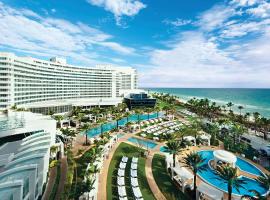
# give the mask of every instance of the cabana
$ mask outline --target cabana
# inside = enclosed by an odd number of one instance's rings
[[[237,159],[237,158],[233,153],[223,150],[216,150],[213,152],[214,158],[214,164],[215,168],[217,166],[219,162],[226,163],[230,164],[232,167],[236,167],[235,166]]]
[[[201,135],[200,134],[200,138],[204,141],[206,141],[207,145],[210,146],[210,143],[211,135],[205,133]]]
[[[172,174],[176,174],[173,178],[182,188],[182,193],[183,191],[184,193],[186,188],[190,188],[192,191],[193,187],[194,177],[192,173],[187,169],[184,167],[180,167],[179,165],[175,165],[177,166],[172,169]]]
[[[217,189],[210,185],[203,182],[201,182],[201,184],[197,187],[196,196],[196,200],[203,200],[201,199],[206,200],[204,199],[209,200],[222,200],[223,198],[223,192]]]
[[[196,145],[196,141],[195,137],[191,136],[185,136],[184,139],[185,140],[192,143],[195,147]]]

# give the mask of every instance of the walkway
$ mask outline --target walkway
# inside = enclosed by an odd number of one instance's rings
[[[61,162],[60,179],[58,186],[57,192],[55,198],[56,200],[60,200],[61,196],[64,191],[65,181],[66,183],[67,169],[67,157],[65,156],[61,158]]]
[[[50,170],[48,182],[46,188],[46,189],[43,195],[42,200],[49,200],[50,195],[54,185],[56,177],[57,171],[57,167],[55,166],[50,169]]]

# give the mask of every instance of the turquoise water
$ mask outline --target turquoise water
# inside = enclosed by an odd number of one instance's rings
[[[251,112],[249,113],[257,112],[266,117],[270,118],[270,89],[229,89],[200,88],[150,88],[150,91],[168,93],[175,95],[179,97],[183,100],[186,101],[189,99],[194,97],[199,98],[207,98],[220,104],[224,105],[231,101],[235,104],[234,109],[237,112],[237,106],[241,105],[245,106],[243,112]]]
[[[218,179],[217,178],[218,176],[214,174],[214,170],[209,167],[208,162],[213,159],[214,159],[213,152],[213,151],[209,150],[211,151],[202,151],[198,152],[202,157],[206,159],[204,163],[208,166],[206,170],[198,173],[199,176],[207,182],[215,187],[216,187],[224,191],[227,191],[227,184],[226,184]],[[233,188],[233,194],[240,195],[253,195],[251,196],[255,195],[251,193],[250,190],[255,190],[259,192],[262,195],[266,194],[267,190],[268,189],[263,188],[256,180],[248,178],[249,177],[241,176],[243,177],[238,178],[246,181],[246,183],[242,185],[245,188],[239,188],[238,192],[236,188]],[[238,163],[239,158],[237,158],[237,162],[236,165],[240,168],[250,173],[258,173],[257,168],[249,163],[241,159],[240,163],[239,161]]]
[[[238,157],[237,160],[236,164],[241,170],[254,175],[261,176],[263,175],[261,171],[262,170],[260,170],[256,167],[250,163]]]
[[[145,140],[133,137],[131,137],[127,140],[130,142],[135,143],[133,144],[138,144],[144,146],[145,148],[149,148],[152,149],[156,147],[158,145],[154,142]]]
[[[160,152],[169,153],[169,151],[165,146],[161,146],[160,148]]]
[[[117,123],[116,121],[113,121],[94,128],[89,130],[87,133],[88,136],[90,137],[94,137],[100,135],[101,133],[109,131],[117,127]],[[138,120],[138,115],[134,114],[132,115],[131,115],[127,118],[122,118],[122,119],[118,121],[118,125],[120,126],[124,126],[126,123],[131,122],[137,122]],[[153,113],[149,114],[149,119],[153,119],[159,117],[160,117],[164,114],[161,112],[159,114],[157,113]],[[148,114],[143,114],[139,115],[139,121],[148,120]]]

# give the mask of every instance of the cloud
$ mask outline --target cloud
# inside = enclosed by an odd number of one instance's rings
[[[197,24],[203,30],[208,31],[212,31],[212,30],[220,28],[224,23],[225,22],[234,15],[236,14],[236,11],[232,8],[227,6],[221,5],[217,5],[215,6],[203,13],[199,15],[199,19],[197,23],[194,24]]]
[[[184,26],[192,23],[192,20],[188,20],[182,19],[177,18],[176,20],[172,20],[166,19],[162,21],[164,24],[169,25],[176,26],[174,27]]]
[[[83,23],[72,23],[66,20],[47,17],[43,17],[30,10],[23,9],[14,9],[1,3],[0,6],[0,22],[1,26],[0,37],[1,38],[0,45],[2,48],[11,49],[24,52],[28,52],[32,54],[39,55],[55,56],[56,55],[70,57],[76,60],[91,62],[96,62],[92,59],[98,57],[98,53],[93,53],[92,49],[96,47],[101,47],[102,51],[111,50],[116,53],[121,54],[132,54],[136,51],[133,48],[122,45],[113,41],[113,36],[110,35],[88,25]]]
[[[261,1],[246,1],[234,1],[234,3],[214,5],[212,8],[198,15],[197,21],[191,22],[198,28],[191,31],[179,31],[171,40],[161,42],[166,45],[162,48],[151,50],[150,55],[149,63],[144,66],[148,66],[141,75],[141,82],[143,82],[143,87],[265,87],[270,88],[270,80],[268,76],[270,69],[270,59],[269,55],[270,49],[270,17],[263,15],[256,16],[250,13],[250,9],[259,8],[263,5]]]
[[[121,25],[121,17],[124,16],[130,16],[128,17],[134,16],[138,14],[140,10],[146,8],[146,5],[141,2],[137,0],[88,0],[86,1],[95,6],[102,7],[107,11],[113,13],[117,23],[117,25]]]
[[[270,3],[266,2],[263,2],[263,3],[259,5],[256,7],[248,9],[247,12],[257,17],[265,18],[270,16]]]

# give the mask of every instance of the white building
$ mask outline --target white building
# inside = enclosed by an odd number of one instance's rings
[[[11,53],[0,53],[0,109],[4,110],[14,105],[24,108],[29,109],[34,112],[47,113],[49,109],[57,113],[70,111],[73,106],[78,106],[87,107],[95,105],[116,105],[122,101],[120,90],[132,90],[137,88],[137,74],[136,70],[130,67],[114,67],[108,66],[86,67],[73,66],[66,63],[66,59],[57,58],[53,58],[48,61],[27,57],[19,57]]]
[[[7,114],[0,114],[0,140],[10,140],[0,146],[0,200],[25,200],[36,200],[42,193],[42,188],[46,182],[49,165],[50,151],[50,147],[55,144],[56,121],[48,117],[28,112],[10,112]],[[23,140],[18,136],[24,136]]]

